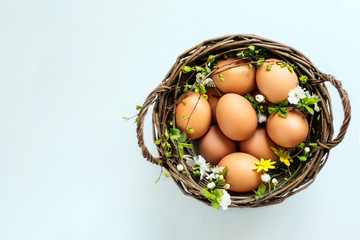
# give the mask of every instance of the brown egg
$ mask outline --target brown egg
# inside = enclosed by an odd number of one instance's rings
[[[232,191],[239,192],[243,193],[251,191],[257,188],[261,183],[261,172],[258,173],[252,169],[256,166],[254,162],[259,160],[251,155],[246,153],[236,152],[225,156],[219,163],[218,166],[227,167],[228,171],[225,178],[226,183],[230,184],[230,190]]]
[[[221,132],[218,126],[214,125],[215,126],[211,126],[207,133],[204,136],[199,139],[199,143],[200,153],[204,156],[206,160],[212,164],[216,165],[222,158],[230,153],[235,152],[236,150],[236,142],[229,139]]]
[[[219,69],[214,72],[213,80],[214,80],[218,89],[225,93],[230,93],[245,94],[250,92],[254,90],[256,86],[255,77],[255,67],[249,68],[247,63],[242,60],[232,63],[231,62],[238,60],[240,60],[236,58],[229,58],[225,60],[219,60],[217,66]],[[223,79],[220,77],[220,73],[222,75]]]
[[[216,116],[219,127],[225,136],[235,141],[241,141],[247,139],[252,136],[256,129],[258,124],[257,115],[250,102],[240,95],[232,93],[229,93],[222,96],[219,101],[216,108]]]
[[[212,120],[211,118],[212,123],[216,123],[216,107],[218,102],[220,98],[223,94],[216,88],[207,88],[208,101],[210,105],[211,110]]]
[[[271,63],[263,63],[263,65],[257,69],[256,74],[256,83],[259,90],[266,98],[269,101],[273,103],[279,103],[284,100],[288,98],[288,94],[291,89],[295,88],[298,84],[298,79],[295,71],[291,72],[289,71],[288,67],[282,67],[276,63],[281,61],[273,58],[269,58],[264,61],[272,61]],[[271,64],[272,66],[270,71],[267,70],[267,66]]]
[[[269,137],[264,126],[259,126],[254,133],[249,139],[239,142],[239,148],[241,152],[244,152],[250,154],[255,157],[259,159],[263,158],[267,160],[268,159],[277,160],[277,158],[276,154],[272,151],[270,147],[276,147],[276,145]]]
[[[200,94],[195,93],[191,91],[184,99],[184,100],[177,104],[176,111],[176,125],[182,132],[186,132],[188,136],[192,139],[196,139],[202,137],[206,133],[210,126],[211,120],[211,111],[210,106],[207,100]]]
[[[284,118],[277,113],[271,114],[268,118],[266,127],[269,137],[277,144],[283,147],[288,148],[292,148],[303,142],[306,138],[308,134],[309,129],[309,125],[307,120],[301,112],[297,110],[292,110],[288,109],[287,116],[288,117]]]

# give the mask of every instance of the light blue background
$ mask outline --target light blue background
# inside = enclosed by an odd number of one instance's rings
[[[53,0],[11,1],[0,0],[0,240],[103,239],[268,239],[354,239],[358,237],[360,208],[359,177],[359,77],[360,73],[359,60],[359,1],[238,1],[131,1]],[[329,160],[312,186],[278,205],[254,209],[233,209],[219,212],[183,194],[170,179],[163,178],[155,185],[160,169],[143,158],[137,145],[135,126],[131,121],[124,121],[121,117],[136,114],[135,105],[142,105],[148,93],[159,84],[179,54],[207,39],[234,33],[253,33],[295,47],[306,55],[321,71],[333,74],[349,93],[352,105],[352,121],[344,141],[331,152]],[[333,98],[335,126],[338,132],[343,116],[340,101],[335,90],[329,86]],[[154,154],[149,118],[145,129],[147,145]]]

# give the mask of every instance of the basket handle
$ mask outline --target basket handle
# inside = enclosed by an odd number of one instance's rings
[[[325,74],[325,81],[329,81],[337,90],[341,99],[342,104],[344,113],[344,118],[338,134],[336,138],[334,138],[327,143],[326,145],[320,144],[325,148],[330,149],[336,146],[342,141],[344,137],[350,122],[351,116],[351,109],[349,97],[347,92],[342,87],[341,81],[335,79],[335,77],[329,74]]]
[[[144,102],[142,107],[138,115],[137,130],[138,145],[141,148],[142,154],[147,160],[153,163],[157,163],[157,161],[162,158],[160,157],[154,157],[149,151],[147,147],[144,142],[144,130],[143,132],[144,121],[148,111],[149,107],[153,104],[160,93],[166,92],[172,89],[168,86],[164,85],[165,83],[163,82],[157,87],[149,94]]]

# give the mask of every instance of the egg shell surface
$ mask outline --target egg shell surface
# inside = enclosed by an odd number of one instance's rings
[[[207,92],[206,93],[208,97],[208,99],[207,99],[210,105],[211,111],[211,121],[212,123],[216,123],[216,107],[218,102],[220,98],[223,94],[224,93],[220,92],[217,88],[207,88]]]
[[[208,102],[202,95],[198,93],[190,92],[182,101],[177,104],[175,116],[176,120],[176,125],[182,132],[186,132],[187,136],[192,139],[197,139],[203,136],[208,130],[210,126],[211,122],[211,110],[210,106]],[[190,132],[193,130],[193,133]]]
[[[218,126],[214,125],[213,125],[204,136],[199,139],[199,143],[200,151],[201,155],[209,162],[212,164],[216,165],[223,157],[231,153],[236,151],[236,142],[226,137],[221,131]]]
[[[287,115],[286,119],[277,113],[272,114],[268,117],[266,126],[267,132],[269,136],[274,142],[280,146],[287,148],[292,148],[305,141],[307,137],[309,130],[309,125],[307,120],[302,113],[298,110],[291,110],[290,111],[288,107]]]
[[[261,183],[261,172],[257,172],[252,169],[256,166],[254,162],[259,160],[253,156],[249,154],[240,152],[235,152],[237,153],[232,153],[227,155],[219,162],[218,166],[223,167],[227,167],[227,173],[225,177],[226,183],[230,184],[230,190],[233,191],[243,193],[251,191],[258,188]]]
[[[254,67],[249,68],[247,63],[242,60],[235,58],[229,58],[225,60],[219,60],[217,65],[218,69],[214,72],[213,79],[218,89],[225,93],[231,93],[244,94],[248,93],[252,91],[256,88],[255,73],[256,71]],[[222,82],[221,78],[219,74],[221,74],[223,78]]]
[[[222,96],[219,101],[216,108],[216,116],[219,127],[225,136],[235,141],[241,141],[247,139],[252,136],[256,129],[258,124],[257,115],[250,102],[239,94],[229,93]]]
[[[295,88],[298,84],[298,79],[295,71],[290,72],[287,66],[282,67],[276,63],[281,61],[274,58],[270,58],[265,60],[271,62],[264,62],[263,65],[258,68],[256,72],[256,83],[259,90],[266,98],[269,101],[273,103],[279,103],[288,98],[288,94],[290,90]],[[267,66],[271,63],[271,70],[267,71]]]
[[[247,153],[259,159],[263,158],[267,160],[268,159],[277,160],[277,155],[272,151],[270,147],[276,147],[276,144],[270,139],[264,126],[259,126],[254,133],[250,138],[245,140],[238,143],[240,152],[243,152]]]

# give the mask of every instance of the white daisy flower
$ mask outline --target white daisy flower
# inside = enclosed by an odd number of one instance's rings
[[[278,183],[278,182],[276,178],[274,178],[272,179],[272,183],[275,187]]]
[[[210,164],[200,155],[193,157],[193,158],[189,155],[184,155],[184,159],[186,159],[186,163],[189,167],[193,168],[197,167],[199,168],[200,176],[200,180],[202,180],[203,176],[208,175],[207,171],[208,172],[210,172]]]
[[[214,182],[211,182],[207,184],[207,187],[210,189],[214,188],[216,186]]]
[[[315,103],[314,105],[314,109],[317,113],[318,111],[319,113],[320,109],[318,105],[318,103]]]
[[[222,190],[223,192],[223,194],[218,200],[223,210],[227,210],[229,205],[231,204],[231,199],[229,194],[228,194],[226,190]]]
[[[291,90],[290,91],[288,94],[288,99],[289,103],[294,104],[298,104],[298,102],[302,99],[306,97],[306,94],[303,89],[299,86],[297,86],[297,87]]]
[[[256,101],[260,103],[264,102],[265,98],[262,94],[257,94],[255,97]]]
[[[177,170],[180,172],[184,170],[184,166],[182,164],[178,164],[177,166]]]
[[[268,174],[265,174],[261,175],[261,180],[266,183],[270,181],[271,179],[270,175]]]
[[[267,118],[266,115],[264,115],[260,113],[257,114],[258,122],[259,123],[261,123],[266,122]]]

